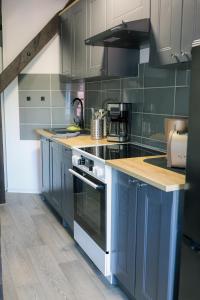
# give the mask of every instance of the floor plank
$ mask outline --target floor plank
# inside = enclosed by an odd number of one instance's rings
[[[103,276],[89,260],[82,253],[72,238],[61,224],[58,218],[52,212],[39,195],[27,194],[6,194],[7,203],[0,206],[0,215],[2,227],[2,234],[1,238],[2,248],[2,264],[3,278],[4,300],[90,300],[118,300],[127,299],[123,292],[117,287],[111,286]]]

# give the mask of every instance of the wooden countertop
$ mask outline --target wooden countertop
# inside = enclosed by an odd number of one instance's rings
[[[184,189],[185,187],[185,175],[184,175],[171,171],[152,165],[148,163],[144,162],[144,159],[153,158],[151,155],[150,157],[146,157],[130,158],[110,160],[106,161],[106,164],[116,169],[136,178],[160,189],[167,192]],[[57,138],[52,134],[45,130],[41,129],[37,129],[36,132],[40,135],[55,141],[67,147],[71,148],[76,147],[97,145],[112,144],[105,139],[99,140],[92,140],[89,135],[81,135],[76,137],[70,138]],[[154,157],[159,157],[158,155]]]
[[[116,169],[136,178],[147,183],[164,191],[169,192],[184,189],[185,187],[185,175],[180,174],[173,171],[168,170],[152,165],[148,163],[144,162],[144,159],[153,158],[152,156],[150,157],[143,157],[133,158],[119,159],[106,161],[106,164]],[[162,156],[153,156],[156,157],[164,157]]]
[[[91,139],[90,135],[80,135],[76,137],[68,138],[59,138],[55,137],[55,135],[48,132],[48,131],[41,129],[37,129],[36,132],[40,135],[55,141],[59,143],[60,144],[62,144],[67,147],[71,148],[76,147],[98,145],[113,144],[113,142],[108,142],[107,139],[95,140]]]

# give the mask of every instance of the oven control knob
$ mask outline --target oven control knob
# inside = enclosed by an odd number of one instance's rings
[[[72,164],[76,166],[80,165],[79,164],[80,158],[81,157],[77,155],[73,155],[72,158]]]
[[[97,177],[103,177],[104,173],[103,169],[101,167],[95,166],[93,168],[93,174]]]

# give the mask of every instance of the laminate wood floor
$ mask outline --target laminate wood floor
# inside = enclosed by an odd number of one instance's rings
[[[100,300],[104,299],[114,300],[127,299],[123,292],[118,288],[110,285],[103,277],[100,273],[81,253],[71,237],[59,222],[59,221],[39,196],[34,194],[19,194],[7,193],[7,203],[0,206],[1,232],[3,284],[4,300],[59,300],[63,299],[72,300]]]

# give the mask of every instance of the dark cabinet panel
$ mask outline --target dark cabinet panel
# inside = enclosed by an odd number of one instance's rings
[[[68,172],[69,168],[72,168],[72,150],[68,148],[63,147],[62,169],[62,202],[61,206],[62,216],[64,220],[73,232],[74,225],[73,223],[74,221],[74,208],[73,187],[73,178],[71,174]]]
[[[72,77],[75,78],[84,78],[86,75],[86,47],[84,41],[86,38],[86,0],[80,0],[76,5],[72,6],[71,11],[72,33],[72,54],[71,58],[72,62]]]
[[[181,206],[183,203],[183,195],[177,191],[173,192],[165,192],[118,171],[113,171],[113,196],[112,221],[112,272],[120,283],[131,296],[138,300],[169,300],[176,299],[178,274],[181,233]]]
[[[113,246],[112,267],[112,271],[116,277],[126,290],[134,297],[135,283],[135,272],[136,230],[137,197],[137,187],[136,182],[127,175],[122,173],[117,172],[115,180],[116,184],[114,188],[116,192],[113,215],[115,219],[113,225]]]
[[[151,40],[150,63],[157,65],[165,65],[179,62],[180,52],[180,45],[181,27],[182,5],[182,1],[178,0],[151,0]]]
[[[42,193],[44,194],[45,198],[49,199],[50,195],[49,193],[50,191],[50,140],[49,140],[45,138],[41,138],[41,153],[42,171]]]
[[[149,185],[141,184],[138,189],[137,241],[136,268],[136,272],[137,276],[135,293],[136,299],[145,300],[149,299],[158,300],[168,300],[173,299],[175,274],[176,265],[175,258],[176,254],[177,230],[177,217],[178,209],[175,204],[173,208],[173,201],[178,203],[178,198],[172,193],[166,193]]]
[[[61,16],[61,39],[62,43],[61,43],[62,71],[63,74],[68,76],[71,77],[72,67],[71,63],[72,43],[72,29],[71,14],[68,10],[66,13]]]
[[[61,188],[62,168],[62,148],[59,144],[55,142],[51,142],[50,145],[50,202],[55,209],[60,215],[61,211],[61,201],[62,195]]]

